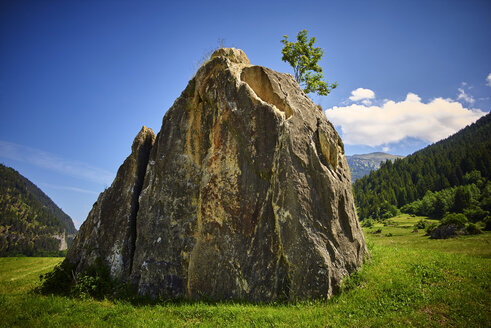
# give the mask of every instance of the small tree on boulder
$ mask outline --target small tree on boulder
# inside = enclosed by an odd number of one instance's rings
[[[295,79],[302,86],[304,93],[317,93],[324,96],[329,94],[332,90],[337,87],[337,83],[330,84],[324,81],[323,78],[322,68],[318,64],[324,53],[324,51],[319,47],[314,47],[315,37],[312,37],[309,41],[307,35],[307,30],[301,30],[297,36],[297,42],[288,42],[288,36],[284,35],[284,39],[280,41],[284,44],[282,51],[283,56],[282,60],[289,63],[293,67]]]

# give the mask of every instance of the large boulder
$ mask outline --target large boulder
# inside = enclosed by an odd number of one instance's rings
[[[112,275],[133,284],[139,294],[154,297],[200,299],[244,299],[258,301],[306,299],[328,297],[335,292],[343,278],[360,267],[367,253],[363,235],[356,216],[349,171],[341,139],[322,111],[303,92],[292,76],[251,64],[242,50],[226,48],[216,51],[205,65],[201,67],[180,96],[164,116],[161,129],[154,142],[153,135],[142,131],[137,138],[146,140],[140,147],[136,147],[120,169],[113,185],[100,196],[69,251],[67,258],[80,271],[98,259],[110,267]]]

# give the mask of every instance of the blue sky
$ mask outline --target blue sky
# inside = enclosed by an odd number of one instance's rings
[[[243,49],[253,64],[266,66],[281,72],[292,72],[289,66],[281,61],[281,39],[286,33],[292,40],[300,30],[307,29],[325,51],[322,63],[326,80],[339,82],[339,87],[326,97],[312,96],[313,100],[321,105],[342,136],[348,154],[385,150],[395,154],[406,155],[456,131],[491,110],[491,1],[481,1],[287,1],[186,1],[182,3],[162,1],[52,1],[2,0],[0,4],[0,162],[14,168],[36,184],[73,218],[77,227],[82,223],[100,192],[110,185],[119,166],[130,152],[132,140],[143,124],[159,132],[163,116],[194,74],[198,61],[223,38],[225,45]]]

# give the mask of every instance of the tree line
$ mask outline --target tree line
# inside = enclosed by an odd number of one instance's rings
[[[463,213],[465,208],[471,217],[478,217],[476,206],[482,210],[480,216],[484,215],[485,211],[491,211],[489,207],[489,180],[491,172],[491,115],[487,114],[476,122],[448,138],[427,147],[405,158],[383,163],[379,169],[356,181],[353,185],[353,189],[359,217],[361,220],[369,218],[376,219],[381,219],[393,216],[400,209],[405,212],[440,218],[446,212],[456,212]],[[474,215],[470,213],[472,207]]]

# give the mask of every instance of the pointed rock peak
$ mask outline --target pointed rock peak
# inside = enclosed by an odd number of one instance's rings
[[[211,56],[211,60],[212,59],[216,57],[225,57],[229,58],[231,62],[236,63],[250,65],[250,62],[243,50],[234,48],[219,48],[221,49],[217,49]]]
[[[152,129],[144,126],[142,128],[135,138],[132,145],[132,151],[134,152],[140,148],[141,146],[150,141],[152,145],[155,140],[155,135]]]

